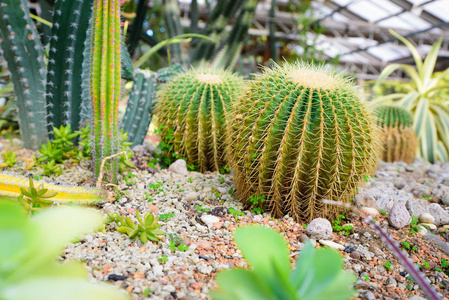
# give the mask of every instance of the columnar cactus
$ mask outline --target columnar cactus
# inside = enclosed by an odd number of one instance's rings
[[[52,29],[49,52],[47,82],[47,130],[51,136],[54,127],[58,128],[70,124],[72,129],[79,129],[80,125],[81,97],[82,92],[81,85],[83,68],[80,62],[83,61],[83,52],[85,47],[86,35],[92,15],[92,0],[77,1],[57,0],[55,4]]]
[[[238,199],[248,206],[257,206],[270,212],[277,217],[288,214],[298,221],[309,221],[317,217],[334,217],[344,207],[323,203],[324,199],[349,203],[362,176],[373,171],[376,165],[377,148],[376,144],[378,129],[370,112],[353,87],[343,78],[319,67],[315,67],[301,63],[276,66],[272,69],[266,69],[262,75],[258,75],[247,92],[233,107],[233,119],[228,153],[232,156]]]
[[[128,133],[128,141],[133,143],[132,146],[139,145],[143,142],[148,131],[149,126],[152,119],[152,113],[154,101],[156,93],[157,82],[156,81],[155,75],[144,71],[136,70],[133,86],[129,96],[127,107],[122,123],[122,127],[124,132]]]
[[[45,97],[46,69],[44,61],[43,48],[33,21],[30,16],[26,0],[0,0],[0,45],[3,51],[3,56],[7,62],[9,71],[10,71],[17,103],[21,137],[25,148],[36,149],[47,140],[46,122]]]
[[[163,88],[157,103],[156,112],[161,131],[161,142],[166,143],[170,153],[186,159],[187,163],[194,166],[202,171],[218,171],[226,165],[224,154],[229,119],[227,114],[232,101],[243,89],[242,79],[229,71],[202,68],[190,70],[177,76]]]
[[[384,105],[378,107],[375,112],[375,116],[378,117],[377,123],[383,130],[382,132],[383,136],[382,141],[384,150],[381,159],[388,162],[401,161],[408,163],[412,163],[416,154],[417,142],[416,134],[413,129],[413,117],[408,111],[401,107],[395,106]]]
[[[121,59],[120,52],[121,48],[120,31],[120,7],[119,0],[94,0],[93,20],[90,63],[90,92],[91,98],[92,116],[91,120],[94,168],[96,177],[98,177],[102,160],[107,157],[117,153],[120,148],[119,141],[118,118],[118,105],[120,93]],[[113,183],[116,179],[118,164],[116,158],[107,162],[106,168],[110,173]]]

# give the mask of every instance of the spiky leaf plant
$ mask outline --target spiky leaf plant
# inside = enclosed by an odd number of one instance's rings
[[[389,162],[399,161],[403,161],[407,163],[412,163],[415,156],[417,145],[417,140],[416,135],[413,129],[413,116],[408,111],[401,107],[395,106],[384,105],[376,108],[374,115],[378,117],[377,124],[382,127],[382,131],[383,135],[382,140],[384,150],[382,156],[382,160]]]
[[[315,67],[302,63],[280,65],[275,65],[273,69],[266,69],[262,74],[257,76],[244,96],[234,104],[234,115],[228,151],[232,158],[238,197],[248,206],[252,206],[258,197],[266,200],[257,202],[258,207],[269,211],[275,216],[291,215],[296,221],[309,221],[317,217],[335,217],[342,207],[323,203],[321,199],[349,202],[361,177],[371,172],[376,165],[376,139],[379,130],[368,108],[348,81],[320,67]]]
[[[121,51],[120,32],[120,7],[119,0],[95,0],[94,3],[90,63],[90,89],[92,113],[91,125],[92,131],[93,156],[95,175],[98,178],[102,161],[106,157],[116,154],[120,149],[118,123],[118,105],[120,94],[121,60],[120,51]],[[115,183],[118,166],[118,159],[114,158],[106,163],[106,168],[109,172],[111,176],[111,181]]]
[[[156,113],[161,131],[161,142],[167,144],[167,149],[172,152],[166,154],[185,158],[188,164],[193,165],[201,171],[217,171],[226,164],[224,155],[228,124],[227,114],[232,101],[242,90],[243,86],[242,79],[229,71],[208,68],[191,69],[179,75],[164,87],[157,102]]]

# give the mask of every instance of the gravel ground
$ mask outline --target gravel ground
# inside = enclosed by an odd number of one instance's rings
[[[143,147],[137,152],[134,160],[140,169],[132,171],[132,178],[121,180],[117,187],[122,193],[114,203],[107,203],[101,206],[102,211],[128,215],[135,220],[135,210],[143,214],[149,210],[161,218],[162,229],[167,233],[159,243],[142,244],[139,239],[131,240],[125,235],[117,232],[115,223],[107,224],[105,233],[97,232],[86,236],[76,244],[70,244],[62,253],[61,260],[78,259],[84,261],[93,279],[112,282],[128,291],[134,299],[208,299],[207,292],[215,286],[215,273],[227,268],[248,266],[232,242],[232,233],[236,227],[251,224],[262,224],[278,230],[288,240],[293,263],[307,238],[304,224],[295,223],[289,216],[279,219],[272,219],[268,214],[256,214],[245,210],[233,196],[232,176],[215,173],[204,174],[189,172],[185,176],[183,166],[164,170],[148,169],[145,165],[148,148]],[[449,220],[448,207],[443,202],[449,205],[449,164],[430,164],[418,159],[413,164],[393,163],[382,163],[373,178],[367,178],[364,187],[360,187],[356,202],[359,207],[369,207],[381,225],[395,240],[409,246],[408,254],[425,274],[440,295],[446,299],[449,295],[449,278],[444,272],[449,273],[449,266],[441,265],[441,259],[449,260],[448,255],[420,233],[414,233],[412,229],[417,227],[401,224],[401,214],[418,211],[438,216],[433,220],[434,231],[442,242],[449,242],[449,237],[444,231],[448,228]],[[346,269],[353,271],[359,278],[356,284],[360,299],[423,299],[423,294],[375,232],[354,213],[347,212],[341,225],[349,223],[353,224],[355,230],[347,236],[340,232],[334,232],[326,239],[340,245]],[[82,167],[69,167],[53,181],[86,183],[91,174]],[[322,241],[315,241],[317,247],[322,247]]]

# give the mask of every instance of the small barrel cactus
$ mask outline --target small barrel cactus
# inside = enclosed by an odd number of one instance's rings
[[[201,171],[218,171],[226,165],[225,156],[225,144],[229,119],[228,114],[232,101],[243,89],[243,79],[229,71],[204,68],[198,68],[182,73],[165,85],[158,97],[158,102],[156,108],[156,114],[160,128],[161,136],[161,143],[165,143],[168,154],[175,158],[184,158],[188,164],[193,166]]]
[[[382,141],[384,150],[381,159],[388,162],[401,161],[408,163],[412,163],[416,154],[417,142],[416,134],[413,129],[413,117],[408,111],[403,108],[396,106],[383,105],[376,108],[374,115],[378,117],[377,124],[383,128],[383,136]]]
[[[248,207],[252,206],[259,211],[266,210],[278,217],[288,214],[298,221],[309,221],[318,217],[332,218],[345,207],[322,202],[325,199],[349,203],[361,178],[373,171],[377,163],[377,139],[379,130],[368,108],[348,81],[319,67],[315,67],[301,63],[280,65],[266,70],[255,78],[247,92],[233,106],[234,119],[232,126],[228,152],[231,157],[238,197]]]

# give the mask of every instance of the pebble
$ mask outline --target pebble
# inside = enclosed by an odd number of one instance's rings
[[[388,215],[388,221],[391,226],[397,229],[400,229],[406,226],[410,223],[411,219],[411,217],[408,211],[405,206],[405,205],[399,203],[395,203],[397,204],[394,204],[391,210]]]
[[[305,234],[300,234],[298,238],[298,240],[302,243],[304,243],[309,240],[308,236]]]
[[[435,224],[429,223],[421,223],[420,225],[424,226],[428,226],[424,228],[428,229],[426,228],[429,227],[427,228],[431,228],[429,229],[432,230],[432,231],[437,229],[437,226]]]
[[[351,253],[356,250],[356,247],[352,245],[348,246],[346,246],[344,250],[344,252],[349,253]]]
[[[195,192],[191,192],[186,195],[186,201],[188,202],[192,202],[198,199],[199,199],[200,195],[199,193]]]
[[[181,159],[178,159],[169,166],[168,170],[170,171],[178,174],[187,176],[188,175],[188,171],[186,165],[186,161]]]
[[[361,259],[361,255],[360,252],[359,252],[355,250],[356,251],[353,251],[350,253],[350,257],[354,259],[360,260]]]
[[[326,240],[319,240],[319,243],[323,245],[334,249],[341,250],[345,250],[345,247],[343,245],[336,243],[332,241]]]
[[[209,226],[214,224],[215,223],[219,222],[221,220],[217,217],[212,215],[208,215],[206,214],[201,216],[201,221],[205,224]]]
[[[379,215],[379,211],[376,209],[372,207],[362,207],[361,209],[360,207],[360,211],[373,217],[377,217]]]
[[[422,223],[429,223],[434,224],[435,220],[435,218],[429,213],[424,213],[419,216],[419,221]]]
[[[428,212],[429,202],[423,199],[411,199],[407,201],[406,206],[406,207],[411,215],[417,217],[418,217],[427,212]]]
[[[330,238],[332,234],[332,228],[331,224],[328,220],[321,218],[315,218],[317,219],[313,219],[307,227],[306,232],[309,237],[316,239],[321,239],[325,240]]]

